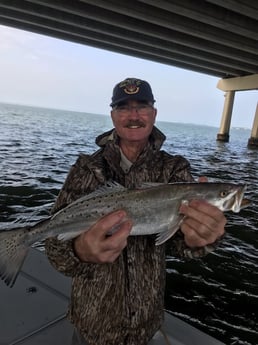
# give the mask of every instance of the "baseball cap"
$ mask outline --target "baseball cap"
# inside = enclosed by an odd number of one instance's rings
[[[112,107],[113,107],[119,103],[122,102],[132,99],[134,100],[149,101],[153,103],[155,102],[150,84],[146,81],[140,79],[134,78],[127,78],[117,84],[116,84],[113,90],[112,101],[110,105]]]

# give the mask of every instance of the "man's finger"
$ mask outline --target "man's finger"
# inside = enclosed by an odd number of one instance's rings
[[[201,176],[198,178],[198,182],[200,183],[204,182],[208,182],[208,178],[205,176]]]
[[[119,248],[122,249],[126,246],[127,240],[127,238],[129,235],[133,225],[133,222],[130,220],[126,220],[119,225],[119,229],[113,234],[106,239],[104,244],[105,248],[102,248],[106,250],[111,250]]]
[[[119,210],[104,216],[93,225],[89,230],[89,232],[93,233],[94,231],[94,235],[98,238],[102,238],[106,236],[111,229],[114,228],[120,224],[126,217],[126,212],[123,210]]]

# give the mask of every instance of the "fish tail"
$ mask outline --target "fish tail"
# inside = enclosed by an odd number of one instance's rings
[[[29,228],[18,228],[11,230],[6,230],[0,231],[0,277],[6,284],[8,286],[12,287],[14,284],[24,261],[27,255],[29,249],[29,245],[27,240]]]

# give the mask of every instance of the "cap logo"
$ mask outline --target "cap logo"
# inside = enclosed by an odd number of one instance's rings
[[[141,83],[141,81],[136,79],[126,79],[126,80],[121,83],[120,83],[119,87],[122,88],[125,93],[129,95],[135,94],[139,92],[139,86]]]

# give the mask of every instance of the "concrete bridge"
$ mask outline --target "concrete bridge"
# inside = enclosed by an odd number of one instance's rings
[[[108,50],[158,62],[222,78],[217,87],[226,92],[225,103],[219,132],[216,140],[228,141],[235,92],[258,89],[258,0],[172,0],[132,0],[128,1],[114,0],[8,0],[0,0],[0,24]],[[258,148],[258,112],[256,108],[251,135],[247,145]]]

